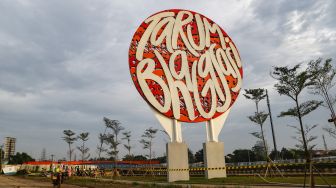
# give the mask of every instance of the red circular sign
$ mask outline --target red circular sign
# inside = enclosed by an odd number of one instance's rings
[[[186,122],[200,122],[209,120],[217,117],[229,109],[235,101],[239,93],[241,86],[243,72],[239,54],[233,42],[226,32],[210,19],[200,14],[185,10],[173,9],[156,13],[145,20],[136,31],[132,39],[129,51],[129,62],[131,77],[138,91],[145,100],[157,111],[170,118]]]

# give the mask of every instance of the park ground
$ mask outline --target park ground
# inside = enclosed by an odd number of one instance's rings
[[[192,177],[190,181],[182,181],[174,183],[167,183],[165,177],[120,177],[112,179],[113,178],[107,177],[98,179],[78,177],[72,177],[63,184],[62,183],[62,188],[77,188],[81,187],[98,188],[122,188],[135,187],[139,188],[148,187],[189,187],[227,187],[231,188],[242,187],[242,188],[249,187],[253,188],[260,187],[268,188],[285,187],[302,187],[303,177],[267,178],[268,183],[258,177],[245,177],[232,177],[207,180],[202,177]],[[0,188],[8,188],[13,187],[17,188],[21,187],[27,188],[34,187],[52,187],[51,181],[48,178],[35,176],[0,176]],[[336,177],[325,177],[328,182],[332,187],[336,187]],[[327,187],[322,179],[316,176],[316,185],[325,185],[319,187]]]

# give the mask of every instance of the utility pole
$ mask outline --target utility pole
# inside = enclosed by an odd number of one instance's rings
[[[268,107],[270,120],[272,133],[274,148],[275,154],[275,158],[277,161],[278,157],[278,152],[276,142],[274,130],[273,124],[271,111],[269,99],[268,92],[266,88],[265,91],[266,89],[267,104]]]

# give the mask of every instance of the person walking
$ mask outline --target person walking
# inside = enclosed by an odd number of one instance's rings
[[[61,180],[62,178],[61,173],[62,175],[60,167],[58,165],[55,169],[55,171],[51,174],[51,178],[52,182],[54,188],[61,188]]]

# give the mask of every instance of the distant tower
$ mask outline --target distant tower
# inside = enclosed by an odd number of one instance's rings
[[[10,137],[6,137],[5,140],[4,156],[4,160],[9,160],[10,156],[13,156],[15,154],[15,150],[16,138]]]
[[[46,148],[43,148],[41,154],[40,162],[41,161],[46,161],[47,160],[47,156],[46,158],[47,155],[46,152]]]

